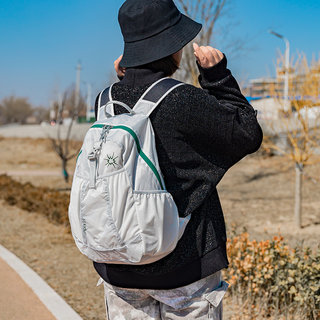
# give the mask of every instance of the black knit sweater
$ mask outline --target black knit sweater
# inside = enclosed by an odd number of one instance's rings
[[[225,56],[223,60],[210,69],[199,68],[200,74],[199,79],[202,89],[189,85],[180,86],[170,93],[150,116],[155,134],[159,163],[165,182],[166,188],[173,196],[181,217],[191,214],[191,219],[175,250],[164,258],[152,264],[136,266],[93,263],[94,267],[104,280],[114,285],[129,288],[169,289],[190,284],[228,266],[226,251],[226,234],[223,214],[216,187],[228,169],[245,156],[258,150],[262,141],[262,130],[256,119],[256,112],[241,93],[238,85],[227,66],[227,60]],[[124,102],[132,108],[144,91],[154,82],[165,76],[160,72],[136,68],[126,70],[126,76],[112,87],[112,98]],[[117,114],[124,111],[115,109]]]

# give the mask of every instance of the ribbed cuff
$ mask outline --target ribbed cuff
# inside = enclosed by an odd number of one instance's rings
[[[225,55],[225,53],[222,59],[222,60],[212,67],[208,68],[203,68],[197,63],[198,68],[200,73],[199,81],[204,80],[208,82],[215,82],[220,80],[231,74],[230,70],[227,69],[227,59]]]

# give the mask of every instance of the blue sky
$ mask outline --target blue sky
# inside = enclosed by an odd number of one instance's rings
[[[75,82],[75,66],[80,59],[83,67],[81,88],[85,94],[86,82],[92,83],[94,95],[108,83],[113,66],[113,62],[121,53],[123,48],[121,32],[117,22],[117,12],[123,0],[23,0],[1,0],[0,15],[0,99],[12,95],[28,97],[33,104],[48,106],[50,100],[55,99],[58,93]],[[313,53],[319,58],[320,48],[319,34],[320,28],[320,0],[310,0],[306,1],[282,0],[230,0],[230,5],[226,14],[217,26],[217,40],[211,44],[226,53],[229,61],[229,67],[238,80],[242,82],[252,78],[266,76],[274,74],[274,66],[278,48],[284,50],[283,41],[267,33],[267,29],[273,29],[287,37],[291,45],[291,54],[304,51],[310,60]],[[246,49],[236,55],[228,56],[227,46],[233,41],[245,41]],[[223,40],[225,30],[229,30],[227,40]]]

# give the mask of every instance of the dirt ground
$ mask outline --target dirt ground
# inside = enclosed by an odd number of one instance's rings
[[[272,235],[281,233],[293,247],[297,242],[302,241],[307,245],[314,247],[319,244],[320,236],[320,155],[316,159],[319,163],[305,168],[306,175],[303,180],[302,229],[296,228],[293,220],[294,200],[295,174],[294,165],[285,158],[278,156],[266,158],[261,156],[251,155],[243,159],[229,170],[218,185],[218,189],[228,231],[235,226],[239,231],[246,229],[255,239],[268,238]],[[5,172],[19,182],[31,182],[34,186],[51,188],[61,191],[71,187],[71,182],[65,183],[61,176],[60,158],[52,151],[50,139],[12,138],[0,138],[0,174]],[[69,173],[74,172],[75,158],[69,162]],[[81,145],[78,141],[74,146],[73,151],[79,149]]]
[[[266,158],[254,156],[247,156],[228,171],[218,186],[220,198],[225,216],[226,224],[229,232],[233,225],[239,230],[246,229],[249,233],[251,238],[259,240],[264,239],[268,239],[280,233],[292,247],[301,244],[315,248],[320,244],[320,162],[316,164],[305,168],[305,174],[303,179],[302,192],[303,197],[302,204],[302,229],[297,228],[294,222],[294,206],[295,172],[294,165],[288,159],[278,156],[270,158]],[[320,161],[320,156],[313,160]]]
[[[0,148],[1,152],[0,159],[0,174],[8,172],[10,175],[15,177],[19,182],[30,182],[36,186],[43,186],[58,189],[70,187],[72,183],[66,184],[62,178],[61,160],[53,150],[51,141],[48,139],[14,138],[8,138],[0,137]],[[70,154],[72,154],[81,148],[81,143],[77,141],[71,144]],[[75,158],[69,162],[68,170],[71,175],[73,171],[75,163]]]
[[[280,232],[292,247],[303,241],[305,245],[315,248],[319,245],[320,235],[320,163],[306,168],[306,175],[303,182],[303,229],[295,228],[293,217],[295,172],[293,166],[287,159],[280,157],[264,158],[260,156],[248,156],[229,170],[218,186],[219,193],[225,216],[228,235],[234,227],[239,232],[245,228],[249,233],[252,239],[268,239]],[[85,319],[104,319],[104,308],[101,287],[95,287],[98,277],[89,261],[79,253],[66,226],[51,223],[41,212],[27,212],[2,200],[0,204],[0,243],[13,252],[23,260],[37,272]],[[62,179],[59,159],[52,150],[49,141],[44,139],[14,138],[0,138],[0,173],[7,173],[16,180],[23,183],[30,182],[35,186],[52,188],[65,194],[65,189],[70,188],[70,183],[66,184]],[[75,158],[70,164],[70,173],[72,173],[75,162]],[[315,178],[313,182],[310,177]]]

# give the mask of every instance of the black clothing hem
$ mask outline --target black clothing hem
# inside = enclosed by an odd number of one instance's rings
[[[185,286],[204,278],[220,270],[228,267],[228,263],[225,245],[222,245],[209,252],[202,257],[178,268],[171,272],[158,274],[146,274],[134,272],[116,270],[109,268],[107,264],[99,263],[94,262],[94,266],[100,277],[110,284],[118,287],[144,289],[167,290]]]

